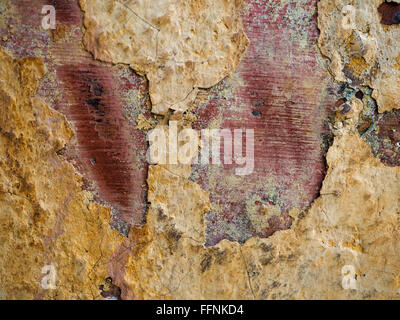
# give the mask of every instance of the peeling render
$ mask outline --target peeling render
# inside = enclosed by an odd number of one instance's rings
[[[85,46],[93,53],[94,58],[109,62],[128,64],[140,74],[147,74],[153,113],[164,114],[170,109],[184,112],[196,97],[198,88],[210,88],[235,70],[249,42],[243,32],[239,12],[242,1],[209,1],[205,0],[175,1],[91,1],[81,0],[80,4],[85,14],[85,23],[86,31],[84,39]]]

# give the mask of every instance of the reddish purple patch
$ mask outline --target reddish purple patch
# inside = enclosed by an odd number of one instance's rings
[[[246,33],[252,43],[237,72],[243,83],[236,87],[225,81],[215,89],[211,90],[212,97],[209,104],[195,111],[201,116],[199,121],[196,125],[197,129],[205,128],[220,115],[222,119],[221,128],[246,128],[255,130],[255,169],[251,175],[236,178],[241,182],[235,184],[226,179],[229,175],[234,176],[234,166],[225,166],[213,171],[209,167],[195,166],[194,180],[211,193],[212,202],[221,206],[221,212],[212,212],[208,217],[208,245],[213,245],[225,238],[242,242],[253,236],[266,237],[278,230],[290,228],[291,222],[288,212],[291,208],[307,209],[318,195],[325,173],[324,143],[322,137],[328,133],[324,126],[324,122],[338,98],[328,75],[324,68],[316,63],[318,54],[315,45],[318,34],[313,8],[317,5],[315,0],[309,2],[309,11],[304,12],[301,21],[289,22],[304,8],[296,7],[296,2],[279,9],[280,1],[268,4],[249,0],[249,10],[243,17]],[[263,204],[274,204],[280,206],[282,214],[269,220],[269,227],[257,231],[246,211],[246,207],[251,199],[261,199],[259,204],[252,204],[261,208]],[[232,91],[232,98],[221,95],[227,89]],[[299,39],[307,43],[302,47]],[[218,110],[216,115],[214,108]]]
[[[124,115],[127,105],[122,94],[133,89],[143,91],[145,96],[146,85],[142,85],[144,80],[133,72],[129,73],[130,81],[120,78],[117,69],[108,64],[93,60],[90,54],[83,49],[81,28],[83,17],[77,1],[69,0],[36,1],[20,0],[15,5],[23,24],[14,24],[16,29],[8,44],[19,56],[31,56],[41,52],[49,73],[56,74],[56,80],[44,78],[40,93],[52,107],[66,115],[75,130],[77,145],[72,140],[64,152],[65,157],[74,163],[84,178],[85,187],[95,191],[97,201],[111,205],[119,217],[130,225],[142,225],[145,220],[147,191],[146,183],[147,165],[144,159],[146,148],[145,133],[135,129],[134,124]],[[43,5],[55,5],[57,25],[63,24],[67,27],[65,37],[57,41],[53,41],[52,30],[42,30],[41,25]],[[142,105],[135,106],[139,114],[148,110],[145,100]],[[136,87],[132,89],[132,83],[137,83]]]
[[[87,65],[65,65],[58,67],[57,72],[64,85],[64,89],[67,95],[73,99],[73,103],[67,107],[68,118],[72,120],[75,127],[78,141],[80,158],[77,159],[84,172],[96,182],[100,198],[108,202],[121,212],[123,219],[131,225],[137,225],[143,222],[145,208],[146,190],[143,186],[147,166],[143,164],[142,171],[135,170],[137,160],[134,152],[136,148],[145,146],[144,134],[133,131],[122,113],[121,104],[113,89],[113,82],[119,81],[110,72],[109,68],[91,64]]]

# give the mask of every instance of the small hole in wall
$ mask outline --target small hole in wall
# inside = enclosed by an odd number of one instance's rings
[[[107,277],[109,278],[105,279],[104,283],[100,285],[99,286],[100,293],[102,297],[108,300],[121,300],[121,289],[117,286],[113,284],[113,280],[111,277]]]
[[[363,100],[364,95],[362,91],[358,91],[355,95],[358,99]]]
[[[385,25],[393,25],[400,24],[400,4],[398,3],[384,1],[378,8],[378,12],[380,13],[381,17],[381,23]]]
[[[346,113],[350,112],[351,108],[352,107],[348,104],[344,104],[341,112],[342,114],[346,114]]]

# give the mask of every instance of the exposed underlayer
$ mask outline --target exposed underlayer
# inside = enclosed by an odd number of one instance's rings
[[[332,121],[334,140],[326,155],[327,171],[319,196],[306,211],[291,209],[289,214],[293,222],[290,229],[276,232],[268,238],[252,237],[242,244],[225,239],[212,246],[206,246],[206,215],[211,210],[210,195],[190,178],[190,165],[150,165],[148,172],[148,209],[144,226],[131,228],[127,238],[109,227],[110,209],[95,203],[91,193],[82,189],[82,180],[73,166],[56,154],[71,140],[73,133],[64,116],[50,108],[36,96],[39,80],[44,76],[44,66],[40,59],[32,58],[14,60],[6,53],[0,50],[0,92],[4,110],[0,115],[0,182],[1,229],[0,234],[0,298],[15,298],[89,299],[102,297],[99,288],[109,276],[122,291],[121,297],[127,299],[382,299],[398,298],[400,286],[399,225],[400,168],[386,165],[374,156],[370,145],[360,134],[360,122],[369,107],[367,95],[352,94]],[[234,72],[248,45],[239,16],[241,1],[218,0],[209,5],[208,1],[185,1],[183,6],[170,5],[170,1],[151,1],[152,8],[146,1],[136,1],[133,12],[128,2],[81,1],[87,29],[84,40],[86,47],[96,58],[107,62],[128,64],[149,79],[153,112],[165,115],[156,126],[167,130],[169,121],[177,120],[181,128],[191,127],[193,119],[185,113],[196,96],[198,87],[210,87]],[[319,5],[319,46],[323,55],[328,58],[328,70],[336,79],[357,89],[360,85],[372,87],[379,113],[397,108],[399,83],[395,63],[400,50],[396,48],[397,26],[382,27],[378,10],[381,1],[336,1],[320,0]],[[341,9],[350,2],[355,8],[363,2],[368,14],[349,32],[341,22],[345,14]],[[41,268],[51,263],[58,269],[56,290],[45,290],[40,286]],[[269,216],[274,209],[272,205],[265,218],[255,217],[253,223],[261,226],[269,221]],[[199,47],[206,48],[211,52],[203,52],[206,66],[198,63]],[[181,45],[186,33],[192,33],[187,45]],[[198,21],[198,34],[192,31],[192,21]],[[143,119],[141,128],[148,129],[156,125],[147,123]],[[211,59],[215,55],[221,59]]]

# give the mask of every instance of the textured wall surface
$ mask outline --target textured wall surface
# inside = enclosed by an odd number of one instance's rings
[[[400,123],[398,110],[400,4],[378,0],[222,0],[158,1],[79,0],[53,1],[1,0],[0,99],[0,297],[4,299],[270,299],[397,299],[400,293],[399,172]],[[234,165],[148,163],[146,135],[153,127],[166,133],[175,122],[179,133],[185,129],[254,129],[254,172],[244,176],[236,175]],[[56,29],[47,31],[41,26],[43,5],[52,4],[56,11]],[[43,266],[55,268],[55,284],[51,289],[43,285]]]

